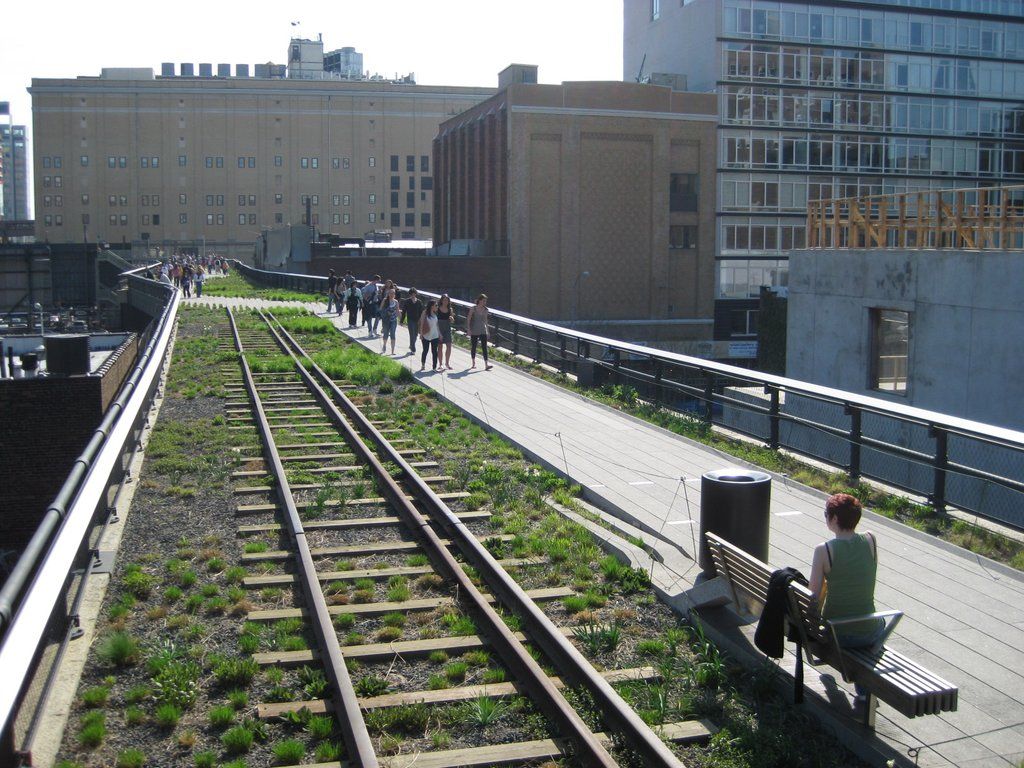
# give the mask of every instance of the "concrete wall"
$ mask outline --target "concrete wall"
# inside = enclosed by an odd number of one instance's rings
[[[640,72],[646,78],[654,73],[685,74],[687,79],[687,90],[695,92],[709,92],[715,89],[721,63],[715,55],[721,0],[696,0],[684,6],[675,0],[661,0],[659,19],[651,19],[651,0],[624,0],[623,69],[623,81],[634,82]]]
[[[1018,252],[887,251],[850,250],[846,251],[796,251],[790,257],[790,269],[787,376],[1005,427],[1024,430],[1024,411],[1019,407],[1024,389],[1024,356],[1020,340],[1024,338],[1024,308],[1018,288],[1024,284],[1024,257]],[[868,389],[871,351],[869,311],[877,307],[911,312],[907,395],[903,396]]]

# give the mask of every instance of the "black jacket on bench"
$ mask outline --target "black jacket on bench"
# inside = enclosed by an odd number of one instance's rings
[[[787,593],[790,583],[795,580],[806,586],[809,582],[796,568],[786,567],[773,572],[770,578],[766,600],[755,633],[754,641],[757,648],[771,658],[782,658],[784,651],[784,640],[788,639],[795,642],[799,639],[792,627],[788,638],[783,637],[784,620],[789,608]]]

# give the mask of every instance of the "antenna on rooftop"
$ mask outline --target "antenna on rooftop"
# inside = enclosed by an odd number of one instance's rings
[[[646,53],[644,53],[643,57],[638,74],[636,78],[636,83],[642,83],[642,75],[646,59]]]

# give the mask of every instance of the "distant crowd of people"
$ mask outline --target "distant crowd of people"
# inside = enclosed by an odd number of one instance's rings
[[[195,254],[181,254],[175,253],[160,265],[158,279],[162,282],[173,285],[181,290],[184,297],[191,298],[194,290],[196,297],[201,297],[204,283],[207,276],[212,274],[224,276],[228,271],[228,261],[217,256],[199,256]],[[147,270],[147,277],[156,278],[151,270]]]
[[[409,337],[409,354],[415,355],[419,341],[421,352],[421,371],[426,370],[427,355],[431,356],[431,369],[435,371],[451,370],[452,335],[456,317],[450,297],[445,293],[438,299],[421,300],[415,287],[402,296],[392,280],[381,281],[381,275],[375,275],[361,285],[349,270],[340,277],[331,269],[328,276],[327,313],[335,312],[339,316],[347,310],[349,329],[365,325],[371,338],[381,337],[381,352],[386,354],[390,340],[390,354],[395,354],[397,328],[400,324],[407,328]],[[481,352],[485,370],[493,368],[488,359],[488,319],[487,296],[480,293],[466,320],[466,331],[471,340],[471,368],[476,368],[477,350]]]

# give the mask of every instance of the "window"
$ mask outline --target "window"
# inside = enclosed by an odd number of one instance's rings
[[[306,170],[309,166],[309,159],[306,157],[302,157],[300,160],[300,167]]]
[[[348,157],[344,157],[343,159],[342,157],[342,168],[345,169],[349,169],[350,167],[350,160]]]
[[[216,205],[221,206],[225,205],[224,204],[224,195],[216,195]]]
[[[54,222],[56,226],[62,226],[63,224],[63,217],[61,214],[57,214],[56,216],[55,214]]]
[[[249,214],[248,217],[248,221],[249,225],[256,225],[256,214]]]
[[[428,155],[422,155],[420,158],[420,173],[429,173],[429,167],[430,167]]]
[[[117,200],[116,196],[112,195],[110,195],[108,199],[109,199],[109,205],[112,207],[116,206],[117,202]]]
[[[421,213],[421,227],[431,227],[431,215],[428,213]]]
[[[178,220],[179,220],[179,224],[187,224],[187,214],[185,213],[179,213]]]
[[[409,154],[406,158],[406,171],[410,173],[415,172],[415,156]]]
[[[346,194],[342,196],[342,202],[343,206],[349,206],[350,204],[350,195]]]
[[[209,206],[213,206],[214,204],[214,196],[210,194],[206,195],[206,205]]]
[[[204,163],[206,168],[213,168],[213,157],[207,156],[209,157],[205,157]]]
[[[44,216],[44,225],[47,226],[52,226],[52,216],[48,214]]]
[[[406,208],[415,208],[415,192],[407,192],[406,199]]]
[[[45,195],[43,198],[43,203],[44,207],[50,207],[52,203],[52,197],[49,195]]]
[[[206,214],[206,224],[211,226],[214,222],[214,214]]]
[[[368,166],[371,167],[375,167],[376,162],[375,161],[375,157],[371,156],[368,159]]]
[[[55,175],[53,178],[53,185],[58,188],[62,187],[62,175]]]
[[[340,168],[340,158],[336,157],[332,158],[332,169],[336,169],[335,170]]]
[[[53,168],[62,168],[62,156],[53,156]]]
[[[256,168],[256,156],[249,156],[247,159],[247,167],[252,169]]]
[[[152,222],[154,226],[159,226],[160,224],[160,214],[153,214],[152,217]]]
[[[376,202],[376,197],[375,193],[369,193],[368,196],[368,203],[371,204],[375,204]]]
[[[80,165],[83,167],[88,167],[89,163],[89,159],[87,155],[84,155],[80,156]]]
[[[313,194],[311,198],[311,204],[314,206],[318,206],[319,202],[319,197],[317,194]]]
[[[730,336],[753,336],[757,335],[759,309],[742,309],[740,310],[732,310],[730,313]]]
[[[283,223],[283,214],[279,212],[275,214],[275,223],[279,224]]]
[[[223,225],[225,221],[225,219],[224,214],[217,214],[216,216],[217,224],[219,225]]]
[[[153,195],[151,198],[151,202],[152,206],[157,207],[160,205],[160,196],[158,195]]]
[[[673,249],[696,249],[697,245],[697,225],[671,225],[669,228],[669,246]]]
[[[415,227],[415,213],[405,213],[405,227]]]
[[[280,193],[275,193],[274,200],[275,204],[282,204],[283,202],[283,195]]]
[[[394,175],[390,177],[390,190],[400,190],[400,177]]]
[[[91,220],[90,214],[84,213],[82,215],[82,221],[83,225],[87,226],[90,224]]]
[[[390,214],[390,225],[392,228],[396,228],[400,227],[401,215],[402,214],[394,212]]]
[[[699,174],[686,174],[672,173],[670,177],[670,212],[696,212],[698,208]]]
[[[399,207],[399,192],[390,192],[390,207],[395,208]]]
[[[420,190],[432,190],[433,185],[432,184],[433,180],[431,176],[423,176],[420,180]]]
[[[142,225],[147,226],[150,224],[150,215],[148,214],[143,214],[142,217]]]
[[[398,172],[399,168],[399,156],[395,155],[390,155],[390,170],[394,173]]]
[[[142,168],[148,168],[149,166],[149,158],[147,157],[141,157],[140,159],[140,163]]]
[[[319,224],[319,214],[315,212],[312,216],[312,225],[314,226],[318,226]]]
[[[178,163],[179,167],[185,167],[187,164],[187,155],[178,155]]]
[[[336,194],[332,195],[332,205],[335,206],[339,206],[340,204],[340,195]]]
[[[409,189],[411,190],[415,190],[416,188],[416,180],[414,176],[410,176],[409,179]]]
[[[112,225],[116,226],[117,222],[117,215],[112,213],[109,217],[109,224]]]
[[[115,168],[117,164],[117,158],[114,156],[108,156],[108,160],[107,160],[109,168]]]
[[[319,159],[316,157],[312,157],[310,160],[311,168],[316,169],[318,169],[319,165]]]
[[[350,224],[351,220],[351,215],[347,213],[343,214],[343,223],[347,225]]]
[[[371,224],[376,222],[376,213],[372,212],[368,214],[368,220]]]
[[[119,217],[119,221],[120,225],[125,226],[126,226],[128,222],[128,218],[126,214],[120,214]]]
[[[239,215],[238,213],[238,223],[242,225],[246,224],[246,216],[244,213],[240,213]]]
[[[237,159],[237,164],[238,168],[245,168],[245,157],[241,156],[240,155]]]
[[[44,156],[42,159],[42,163],[44,168],[50,168],[52,163],[50,156]],[[397,163],[397,158],[395,158],[395,163]]]
[[[128,200],[127,195],[120,195],[119,198],[119,205],[123,207],[128,205]]]
[[[142,195],[140,201],[141,205],[144,206],[148,207],[149,205],[149,195]]]
[[[652,21],[658,20],[660,17],[660,0],[651,0],[650,13],[650,17]]]
[[[336,213],[335,213],[333,214],[332,215],[332,224],[336,225],[340,224],[340,214]]]
[[[156,168],[159,167],[159,157],[153,156],[155,157],[151,157],[151,161],[150,164],[152,168]]]
[[[282,156],[278,155],[275,155],[274,160],[274,166],[279,167],[283,165],[283,160]]]
[[[256,195],[252,194],[251,193],[248,197],[248,203],[251,207],[256,205]]]
[[[870,388],[883,391],[905,394],[907,389],[909,349],[909,334],[910,312],[887,309],[871,309],[871,348],[872,352]]]
[[[88,205],[90,199],[88,194],[82,194],[81,197],[81,202],[83,206]]]
[[[246,195],[242,194],[238,195],[238,205],[243,208],[246,204]]]
[[[56,195],[54,199],[54,205],[57,207],[62,207],[63,205],[63,199],[62,195]]]
[[[127,167],[127,156],[118,156],[118,166],[123,169]]]

